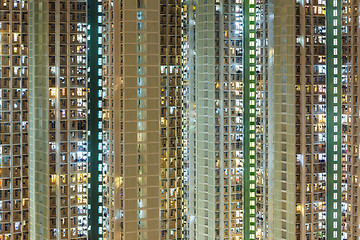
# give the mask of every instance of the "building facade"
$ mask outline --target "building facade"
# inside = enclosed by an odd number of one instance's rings
[[[29,38],[28,33],[29,29],[28,6],[28,2],[5,2],[0,5],[0,97],[0,194],[0,239],[29,239],[29,134],[29,77],[28,73],[29,61],[28,57],[29,49]]]
[[[354,240],[360,238],[358,209],[359,179],[358,72],[359,5],[358,1],[342,0],[123,0],[41,0],[19,1],[2,1],[0,10],[0,239],[236,239],[339,239]]]
[[[86,64],[86,1],[29,1],[29,8],[29,51],[29,129],[30,208],[30,239],[87,239],[87,185],[87,97]]]
[[[346,209],[342,206],[346,198],[343,194],[347,195],[346,189],[352,189],[348,185],[353,185],[346,172],[351,169],[352,162],[351,158],[344,149],[349,147],[349,136],[341,137],[348,125],[353,124],[347,120],[349,113],[344,108],[348,109],[347,96],[351,90],[345,90],[352,77],[348,77],[347,68],[352,68],[341,64],[349,64],[348,60],[342,59],[342,44],[347,37],[343,34],[347,32],[347,13],[341,9],[343,5],[347,10],[348,1],[297,1],[296,6],[296,119],[297,187],[296,201],[297,205],[297,239],[353,239],[347,235],[345,226],[349,224],[342,217],[342,212]],[[343,168],[345,175],[341,174]],[[357,134],[355,128],[353,134]]]
[[[104,189],[103,195],[104,239],[181,239],[182,155],[181,148],[182,144],[181,99],[182,94],[181,83],[181,4],[179,0],[167,1],[152,0],[148,1],[140,0],[138,1],[103,1],[103,86],[103,168]]]
[[[294,25],[293,15],[295,3],[274,1],[184,1],[183,20],[184,28],[184,81],[184,138],[184,237],[190,239],[290,239],[295,237],[295,154],[294,150],[295,132],[293,98],[294,94],[293,69],[295,57],[292,53],[294,49],[292,42],[295,38],[291,29]],[[282,49],[283,40],[289,47]]]
[[[87,1],[87,77],[88,107],[87,116],[88,144],[88,207],[88,237],[92,239],[101,239],[103,235],[103,174],[103,127],[102,123],[103,115],[103,101],[102,103],[103,93],[102,71],[103,65],[103,27],[102,29],[103,20],[102,13],[103,15],[102,2],[95,0]]]
[[[103,70],[103,128],[104,140],[103,144],[104,156],[104,207],[104,239],[160,239],[160,113],[160,13],[160,1],[107,1],[103,3],[104,15],[104,33],[103,44],[105,63]]]
[[[342,218],[341,227],[342,231],[341,236],[345,239],[354,239],[359,238],[359,227],[358,223],[359,219],[358,205],[359,189],[358,183],[359,179],[358,173],[359,165],[359,150],[358,146],[359,140],[358,136],[359,130],[358,100],[359,92],[357,70],[359,66],[358,60],[359,50],[357,46],[357,42],[359,38],[358,22],[359,14],[359,3],[355,1],[342,1],[342,18],[338,20],[341,24],[341,32],[342,36],[341,41],[341,53],[342,65],[340,70],[341,74],[342,103],[341,110],[342,116],[341,120],[342,124],[342,141],[341,145],[342,161],[342,184],[341,189],[342,197],[341,210]]]

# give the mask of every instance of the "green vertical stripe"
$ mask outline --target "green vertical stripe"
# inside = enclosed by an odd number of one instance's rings
[[[103,227],[99,222],[99,217],[102,217],[102,212],[99,213],[99,207],[102,205],[99,202],[99,196],[103,195],[99,191],[99,187],[102,183],[102,181],[99,182],[98,178],[100,173],[98,166],[102,163],[98,158],[99,154],[101,154],[103,150],[99,150],[99,144],[103,141],[98,139],[98,135],[102,130],[98,128],[98,125],[101,120],[98,115],[99,107],[98,102],[102,100],[98,93],[102,88],[98,83],[102,76],[98,76],[98,71],[103,67],[98,63],[98,59],[102,57],[98,52],[98,47],[103,47],[98,42],[98,38],[103,34],[98,32],[98,27],[102,25],[98,21],[98,16],[102,16],[98,11],[98,6],[102,4],[96,0],[87,0],[88,8],[88,24],[90,28],[87,35],[91,37],[88,40],[88,50],[87,54],[88,58],[88,66],[90,70],[88,73],[88,79],[90,80],[88,83],[88,108],[90,112],[88,115],[88,130],[90,134],[88,137],[88,151],[90,155],[88,157],[88,171],[91,177],[87,180],[91,187],[88,190],[88,203],[90,207],[88,211],[89,239],[97,240],[103,236],[99,232],[99,228]]]
[[[341,0],[327,0],[326,5],[326,12],[327,36],[326,49],[327,59],[326,63],[327,79],[326,78],[327,92],[326,130],[327,136],[327,162],[326,166],[327,172],[327,186],[326,211],[327,215],[326,230],[326,239],[341,239],[341,60]],[[333,60],[337,56],[337,63]],[[337,101],[333,98],[337,97]],[[337,127],[337,131],[333,129]],[[338,139],[334,139],[336,135]],[[336,231],[336,236],[333,235]]]
[[[255,13],[256,9],[254,0],[244,0],[244,35],[243,39],[244,53],[244,84],[243,88],[244,92],[244,165],[244,239],[248,240],[252,239],[256,239],[256,194],[255,190],[256,186],[256,161],[255,157],[256,148],[255,137],[256,133],[255,118],[256,95],[255,56],[256,49],[255,48],[255,20],[256,18]]]

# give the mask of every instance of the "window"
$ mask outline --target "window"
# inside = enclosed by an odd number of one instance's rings
[[[145,29],[145,23],[141,22],[137,22],[137,31],[144,31]]]
[[[146,96],[146,90],[144,89],[138,89],[137,92],[137,96],[138,98],[142,98]]]
[[[145,5],[144,0],[137,0],[137,8],[145,8]]]
[[[146,108],[146,100],[141,99],[139,100],[138,101],[138,108]]]
[[[142,11],[137,11],[137,19],[140,20],[144,20],[145,19],[144,12]]]
[[[136,117],[140,120],[142,120],[146,119],[146,111],[138,111],[138,117]]]

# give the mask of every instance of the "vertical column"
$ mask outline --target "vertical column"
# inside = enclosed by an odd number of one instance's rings
[[[326,68],[327,76],[326,80],[327,92],[326,96],[327,102],[326,122],[327,154],[327,166],[327,185],[326,206],[327,208],[326,239],[341,239],[341,109],[342,111],[341,104],[341,0],[326,0],[326,23],[327,29],[326,33],[327,37],[326,46]]]
[[[244,68],[244,143],[244,190],[244,239],[256,239],[256,220],[256,195],[255,197],[256,179],[255,142],[255,137],[256,133],[255,128],[255,91],[256,93],[255,84],[256,83],[255,76],[255,9],[255,0],[245,0],[244,3]]]
[[[269,239],[296,239],[295,235],[296,209],[296,186],[295,182],[296,164],[295,138],[296,134],[295,125],[295,55],[295,1],[269,0],[268,37],[269,37],[268,94],[268,160],[268,189],[267,193],[268,197],[268,219]]]
[[[102,23],[103,27],[102,36],[103,56],[104,60],[102,68],[102,118],[99,122],[99,129],[101,126],[103,135],[102,140],[102,155],[103,173],[102,178],[103,192],[102,213],[105,218],[103,218],[103,231],[102,235],[103,239],[119,239],[123,237],[123,225],[124,217],[122,204],[124,196],[123,193],[123,179],[121,175],[123,172],[122,163],[123,165],[123,158],[122,154],[123,146],[121,142],[123,138],[123,132],[120,127],[123,125],[123,116],[121,99],[123,94],[122,89],[122,79],[119,75],[123,70],[121,59],[121,49],[123,49],[123,41],[121,37],[122,29],[122,22],[123,10],[122,1],[113,2],[104,0],[102,3]],[[114,141],[118,142],[116,148],[114,146]],[[115,135],[115,128],[119,130]],[[116,13],[112,9],[117,9]],[[114,196],[117,196],[115,200]]]
[[[196,239],[215,239],[215,218],[216,214],[215,191],[215,141],[214,136],[221,126],[215,126],[215,111],[214,107],[215,91],[215,38],[215,31],[214,6],[213,1],[198,0],[195,11],[196,17],[196,23],[195,30],[196,40],[195,44],[196,52],[195,96],[196,106],[196,135],[195,139],[196,143],[196,207]]]
[[[160,0],[140,1],[125,1],[119,6],[124,10],[120,17],[117,7],[114,2],[114,52],[114,127],[115,179],[119,179],[119,186],[123,180],[122,189],[115,189],[115,208],[120,210],[124,220],[122,225],[118,224],[118,219],[115,214],[115,229],[115,239],[160,239],[160,209],[166,207],[166,205],[161,206],[160,199],[161,188],[165,188],[174,182],[160,182],[160,158],[166,153],[160,151],[160,93],[160,13]],[[123,45],[115,44],[123,40]],[[174,204],[173,200],[165,204]],[[119,196],[124,196],[121,200]]]
[[[1,201],[2,203],[0,212],[2,216],[1,223],[0,239],[29,239],[28,233],[29,219],[29,198],[28,183],[29,179],[28,172],[28,113],[29,109],[28,102],[28,24],[28,1],[20,4],[16,1],[2,3],[0,7],[0,47],[1,51],[0,64],[0,155]]]
[[[308,43],[305,41],[306,29],[305,24],[298,24],[299,32],[296,33],[297,40],[296,45],[299,49],[295,54],[299,58],[299,62],[296,63],[299,69],[296,73],[296,99],[297,99],[295,108],[297,120],[297,138],[296,142],[297,146],[296,149],[297,159],[296,163],[299,168],[296,173],[297,175],[297,183],[300,187],[300,190],[296,192],[297,198],[296,213],[298,217],[296,223],[299,228],[296,234],[298,238],[302,237],[305,238],[307,233],[306,228],[306,212],[305,207],[307,203],[306,192],[306,176],[307,174],[306,163],[310,164],[307,155],[313,155],[313,152],[307,152],[306,139],[306,100],[307,95],[306,92],[306,57],[308,53],[306,52]],[[300,23],[305,21],[306,17],[304,0],[296,4],[300,10],[296,12],[296,17],[299,18]],[[325,112],[320,112],[321,114]]]
[[[182,39],[182,91],[183,115],[182,120],[183,138],[182,142],[183,150],[183,154],[182,158],[183,164],[182,168],[183,176],[183,198],[182,196],[183,216],[182,229],[183,232],[182,239],[195,239],[196,233],[196,187],[195,189],[197,179],[196,174],[196,122],[195,86],[196,82],[195,77],[195,68],[196,64],[195,49],[196,46],[195,41],[195,3],[183,0],[182,5],[183,3],[182,20],[182,30],[183,34]]]
[[[267,179],[268,173],[268,105],[269,107],[268,100],[268,62],[269,58],[268,55],[269,45],[264,42],[269,40],[268,36],[269,8],[267,0],[259,0],[256,5],[256,34],[257,38],[256,41],[263,44],[256,44],[256,125],[256,215],[258,216],[256,219],[256,237],[260,239],[267,237],[268,228],[268,224],[266,224],[268,217],[268,197],[267,199],[268,183]]]
[[[181,238],[181,223],[180,212],[182,208],[181,201],[181,171],[182,167],[181,148],[181,98],[182,92],[180,91],[181,81],[181,40],[181,15],[180,0],[174,1],[164,1],[160,2],[160,62],[160,105],[161,109],[160,114],[160,150],[161,154],[160,159],[160,170],[161,186],[160,195],[161,215],[161,238],[166,239]],[[138,88],[138,93],[144,90]]]
[[[48,25],[49,21],[48,16],[48,5],[47,1],[35,1],[33,0],[29,2],[29,33],[29,114],[29,150],[30,174],[29,178],[30,186],[30,239],[49,239],[50,228],[49,211],[49,163],[48,159],[49,153],[48,128],[48,107],[49,103],[48,92],[48,78],[49,74],[48,61]]]
[[[88,36],[87,40],[88,46],[88,53],[87,57],[88,61],[88,110],[88,144],[89,148],[88,165],[88,170],[90,174],[88,194],[89,204],[89,212],[88,216],[89,220],[89,237],[92,239],[98,239],[102,237],[102,155],[102,74],[102,2],[98,0],[88,0]]]

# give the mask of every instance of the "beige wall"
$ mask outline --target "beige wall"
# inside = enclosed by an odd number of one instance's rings
[[[269,200],[269,239],[295,239],[295,195],[296,191],[295,178],[295,165],[296,161],[295,154],[295,78],[295,25],[294,21],[295,1],[282,1],[274,0],[270,2],[269,13],[274,13],[274,19],[270,18],[269,27],[269,135],[269,157],[268,161],[269,169],[269,190],[268,194]]]

